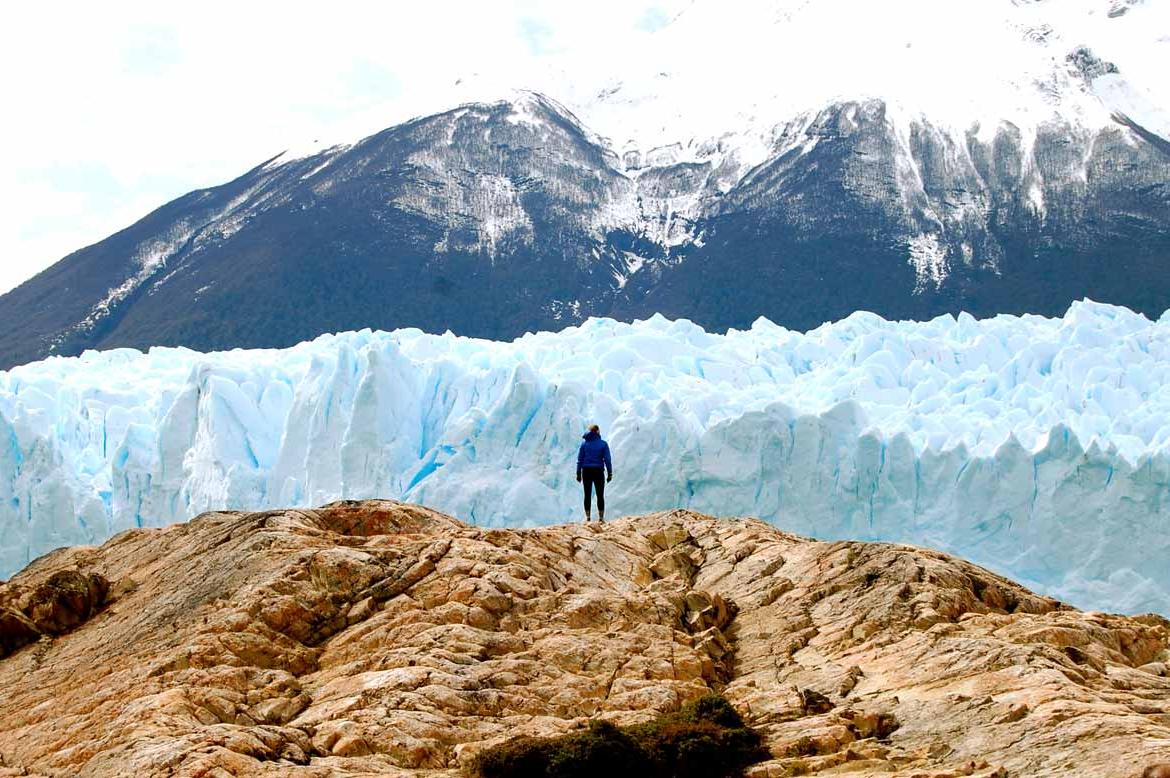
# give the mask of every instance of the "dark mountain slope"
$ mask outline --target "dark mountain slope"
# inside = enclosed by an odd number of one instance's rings
[[[778,155],[742,181],[703,224],[705,244],[689,252],[687,261],[645,281],[618,311],[627,317],[655,310],[719,328],[745,326],[761,314],[792,328],[807,329],[862,309],[891,318],[924,319],[965,310],[979,316],[1008,313],[1060,314],[1072,301],[1086,297],[1125,305],[1157,318],[1170,304],[1170,154],[1120,126],[1086,137],[1069,126],[1046,126],[1029,156],[1012,127],[1003,127],[989,145],[970,135],[958,150],[950,137],[926,125],[913,128],[910,157],[921,177],[908,175],[894,126],[886,120],[882,103],[840,105],[824,113],[805,133],[818,141],[810,152]]]
[[[0,299],[0,364],[6,367],[56,354],[122,346],[184,345],[200,349],[288,345],[329,331],[410,326],[499,339],[575,323],[591,315],[688,317],[711,329],[746,325],[759,315],[801,329],[866,308],[888,317],[928,318],[942,313],[1063,312],[1071,301],[1086,296],[1158,315],[1170,305],[1170,153],[1130,119],[1096,131],[1062,123],[1043,124],[1032,139],[1007,122],[982,141],[975,129],[959,137],[919,119],[906,125],[891,118],[883,101],[841,103],[778,130],[767,161],[739,176],[715,155],[709,161],[628,168],[564,108],[540,95],[527,94],[514,101],[472,105],[400,125],[359,142],[288,162],[270,161],[230,183],[184,196],[98,244],[82,249]]]

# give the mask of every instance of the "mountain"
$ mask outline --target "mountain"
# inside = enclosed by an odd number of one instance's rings
[[[573,80],[582,68],[533,75],[535,89],[470,103],[307,156],[281,154],[227,184],[190,193],[93,246],[81,249],[0,299],[0,366],[118,346],[183,345],[201,349],[290,345],[324,332],[406,326],[496,339],[565,326],[598,314],[627,320],[659,312],[716,329],[746,326],[758,316],[801,330],[864,308],[890,318],[925,319],[944,312],[1057,314],[1085,295],[1157,316],[1170,305],[1170,116],[1159,106],[1168,41],[1157,34],[1161,5],[1136,2],[910,2],[866,10],[839,0],[745,4],[733,11],[703,0],[655,34],[653,45],[621,62],[625,73]],[[459,94],[478,97],[500,91],[470,79]]]
[[[772,757],[748,776],[827,775],[1005,778],[1009,776],[1127,778],[1170,759],[1170,622],[1158,616],[1122,617],[1074,610],[961,560],[909,546],[804,540],[754,520],[720,520],[680,510],[595,525],[515,530],[479,530],[422,507],[389,502],[350,503],[309,510],[211,514],[164,529],[133,529],[99,548],[65,549],[40,560],[0,589],[0,776],[450,776],[464,775],[475,752],[518,736],[547,736],[579,731],[594,719],[634,724],[717,689],[762,736]]]
[[[679,507],[761,517],[783,529],[823,538],[910,542],[956,553],[1077,606],[1123,612],[1170,611],[1170,541],[1163,529],[1170,482],[1170,314],[1155,322],[1125,309],[1085,302],[1073,305],[1063,318],[946,316],[927,323],[891,322],[863,312],[803,334],[760,320],[747,330],[718,335],[660,317],[630,325],[600,319],[503,343],[409,330],[331,334],[289,349],[199,353],[181,349],[119,350],[53,359],[0,373],[0,540],[0,578],[58,546],[99,542],[127,529],[184,521],[206,510],[308,507],[343,498],[394,497],[432,505],[479,526],[511,527],[573,521],[583,510],[574,459],[585,425],[599,422],[614,452],[616,476],[608,498],[612,516]]]

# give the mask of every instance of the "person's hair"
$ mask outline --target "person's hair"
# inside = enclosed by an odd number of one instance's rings
[[[589,428],[590,431],[599,433],[600,429],[599,425],[595,424],[591,424]]]

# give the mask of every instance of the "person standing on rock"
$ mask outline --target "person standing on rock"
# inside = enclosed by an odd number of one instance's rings
[[[585,519],[586,524],[591,520],[591,492],[596,489],[599,522],[604,522],[605,507],[604,494],[605,483],[612,480],[612,464],[610,450],[606,441],[601,438],[599,425],[593,424],[583,436],[583,441],[579,449],[577,461],[577,481],[583,483]]]

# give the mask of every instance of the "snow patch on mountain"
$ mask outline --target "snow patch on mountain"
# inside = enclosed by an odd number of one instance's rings
[[[916,276],[915,293],[921,293],[930,287],[939,288],[948,274],[948,263],[946,247],[942,245],[936,234],[921,234],[909,240],[909,262],[914,267]]]
[[[1107,73],[1095,78],[1092,83],[1094,92],[1112,113],[1127,117],[1148,131],[1170,141],[1170,111],[1154,102],[1153,98],[1143,91],[1135,87],[1116,73]]]
[[[198,249],[200,240],[228,238],[241,227],[246,218],[273,204],[271,200],[282,196],[279,192],[268,190],[268,181],[262,178],[257,184],[240,193],[220,208],[177,221],[159,236],[147,240],[138,245],[129,259],[132,270],[124,280],[108,290],[83,319],[55,338],[48,349],[55,351],[60,344],[74,334],[92,330],[132,296],[149,283],[151,292],[167,282],[176,271],[164,272],[182,254]]]
[[[121,284],[111,290],[92,310],[89,314],[78,326],[82,329],[92,328],[96,323],[108,315],[114,307],[125,299],[167,264],[168,259],[188,243],[196,231],[187,223],[180,223],[174,227],[163,240],[152,240],[139,247],[131,261],[140,268]]]

